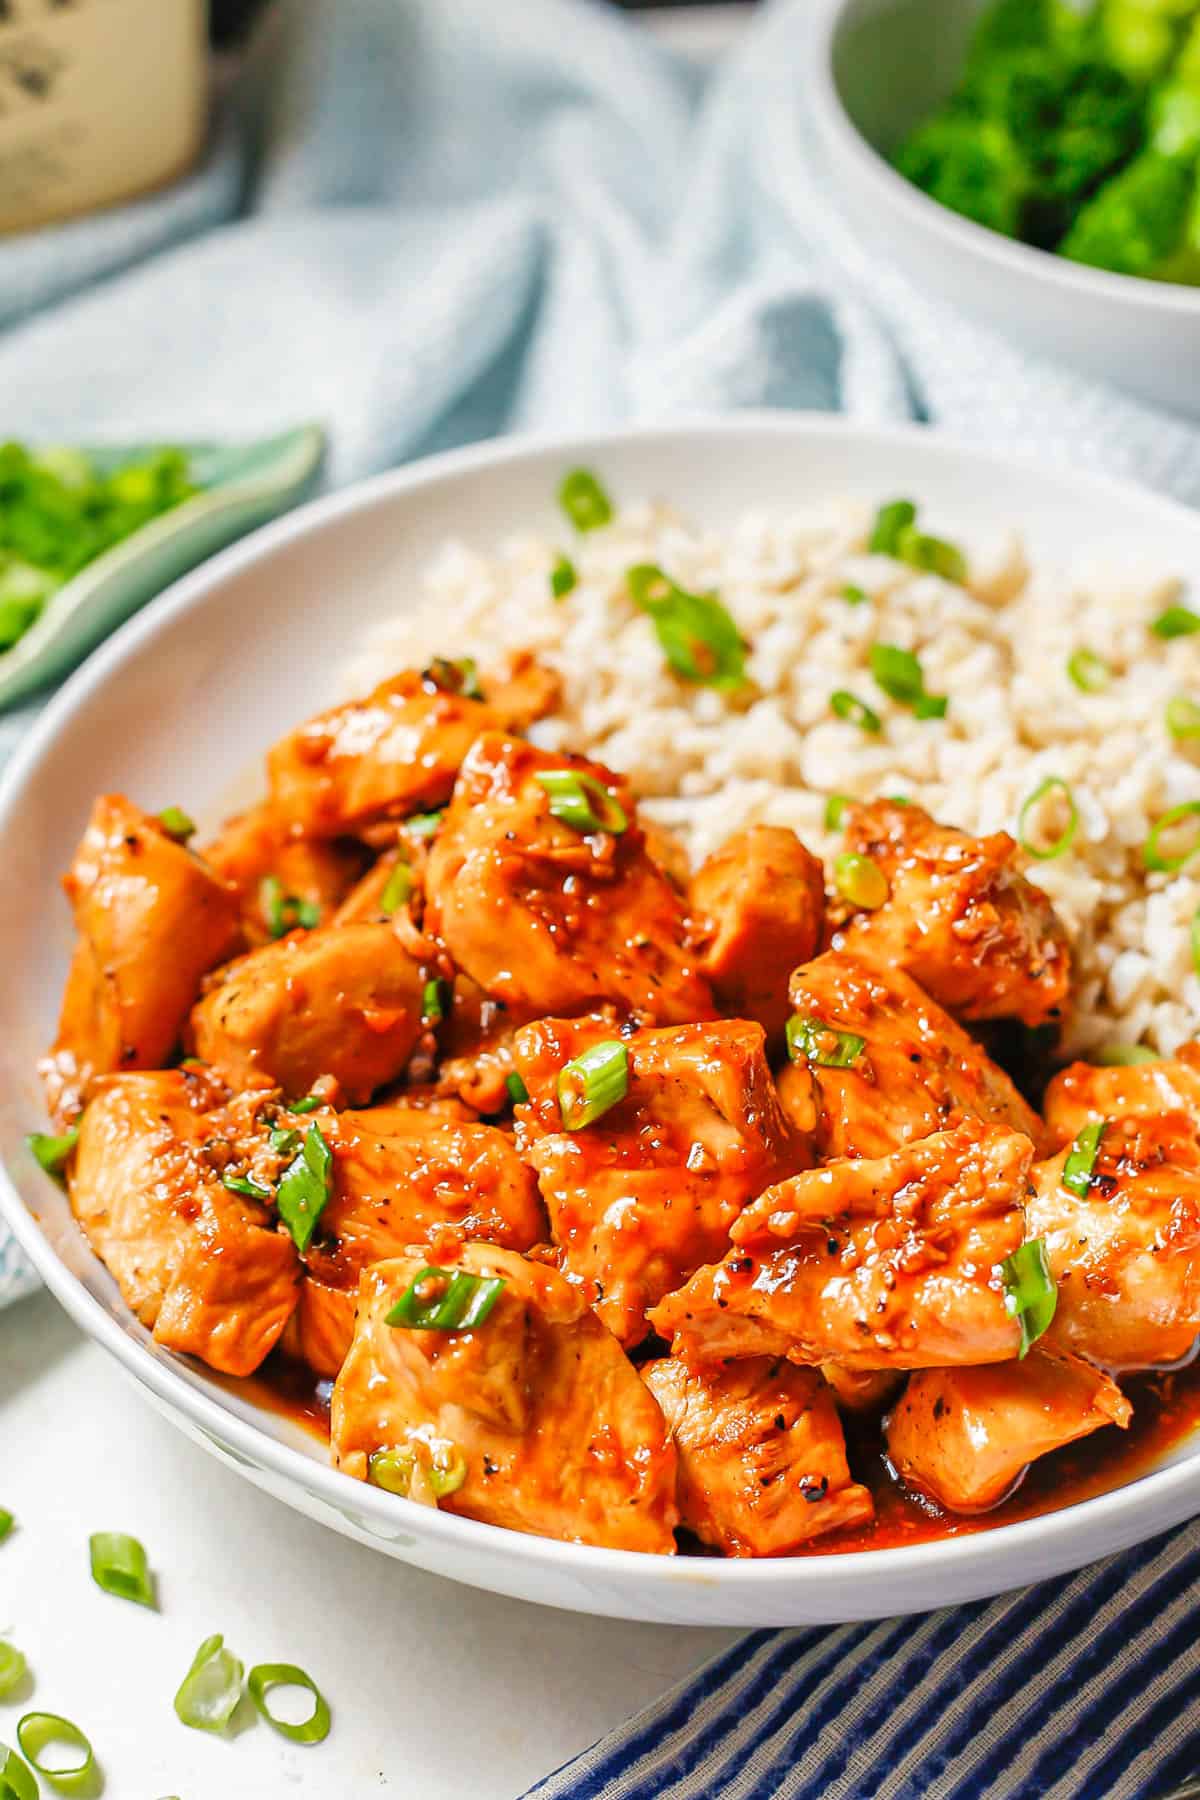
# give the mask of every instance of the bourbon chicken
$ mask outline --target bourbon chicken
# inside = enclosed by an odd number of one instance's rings
[[[127,1305],[159,1347],[270,1391],[326,1396],[335,1466],[389,1496],[512,1530],[623,1550],[777,1557],[873,1545],[898,1507],[928,1535],[954,1514],[1003,1516],[1031,1464],[1048,1483],[1084,1439],[1102,1456],[1139,1425],[1125,1377],[1183,1363],[1200,1336],[1200,1047],[1127,1067],[1067,1066],[1052,1080],[1039,1113],[972,1032],[976,1022],[1055,1028],[1071,1005],[1067,935],[1005,834],[977,839],[912,807],[881,800],[846,810],[846,849],[873,865],[866,906],[827,896],[838,884],[794,832],[750,821],[694,871],[685,844],[644,822],[625,774],[525,735],[559,704],[559,677],[525,654],[481,678],[467,659],[403,671],[298,727],[268,753],[265,795],[193,850],[178,808],[155,818],[118,794],[98,799],[66,882],[77,934],[56,1039],[41,1068],[57,1136],[31,1139]]]

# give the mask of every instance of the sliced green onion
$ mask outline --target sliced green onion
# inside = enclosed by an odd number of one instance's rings
[[[158,818],[160,824],[169,836],[182,843],[186,843],[189,838],[195,834],[197,827],[189,815],[178,806],[170,806],[161,811]]]
[[[0,1507],[0,1542],[4,1541],[10,1534],[15,1524],[15,1516],[9,1511]]]
[[[156,1608],[154,1586],[148,1568],[146,1552],[138,1540],[124,1533],[93,1533],[89,1539],[90,1565],[94,1581],[106,1592],[151,1608]]]
[[[564,1066],[558,1075],[557,1094],[563,1126],[570,1131],[579,1130],[601,1116],[624,1098],[628,1092],[629,1076],[627,1046],[619,1040],[606,1040],[592,1046]]]
[[[628,818],[622,806],[594,777],[580,771],[562,769],[537,772],[534,779],[547,793],[551,815],[580,832],[606,832],[616,836],[628,828]]]
[[[317,904],[294,895],[284,893],[277,877],[268,875],[260,884],[260,905],[265,922],[272,938],[277,940],[297,928],[311,930],[320,924],[320,909]]]
[[[824,826],[826,830],[832,832],[840,829],[846,808],[854,803],[853,797],[841,794],[832,794],[827,799],[824,811]]]
[[[1071,787],[1061,777],[1049,776],[1042,780],[1024,802],[1018,815],[1017,830],[1018,842],[1028,854],[1039,860],[1052,860],[1064,854],[1070,847],[1076,834],[1079,815]],[[1029,836],[1027,821],[1034,808],[1050,794],[1062,794],[1068,809],[1068,822],[1057,839],[1043,847],[1038,847]]]
[[[1176,696],[1169,701],[1164,715],[1169,734],[1178,739],[1186,739],[1200,737],[1200,703],[1184,696]]]
[[[1153,622],[1150,628],[1159,637],[1166,640],[1193,634],[1200,629],[1200,614],[1187,607],[1174,605],[1165,609]]]
[[[287,1109],[294,1114],[304,1115],[313,1112],[324,1104],[322,1097],[314,1093],[292,1102],[287,1103]]]
[[[1055,1315],[1057,1303],[1057,1287],[1048,1262],[1044,1239],[1038,1238],[1026,1242],[1000,1265],[1005,1291],[1005,1308],[1018,1322],[1021,1334],[1019,1359],[1024,1359],[1031,1347],[1049,1327]]]
[[[1157,1053],[1145,1046],[1138,1044],[1113,1044],[1102,1048],[1095,1053],[1094,1059],[1096,1066],[1109,1067],[1119,1067],[1136,1066],[1161,1060]]]
[[[506,1078],[506,1091],[514,1104],[523,1104],[529,1101],[529,1091],[519,1072],[512,1072]]]
[[[835,690],[830,697],[830,708],[838,718],[857,725],[866,733],[876,734],[882,730],[882,722],[879,716],[864,702],[846,690]]]
[[[390,872],[381,895],[380,910],[389,917],[408,902],[412,894],[414,883],[412,871],[407,862],[399,860]]]
[[[79,1727],[61,1715],[36,1711],[25,1714],[18,1722],[16,1731],[19,1748],[31,1768],[57,1788],[68,1793],[78,1792],[93,1778],[95,1759],[90,1741]],[[51,1745],[61,1746],[53,1765],[43,1760],[43,1752]],[[63,1764],[62,1757],[65,1751],[75,1751],[75,1760]]]
[[[422,1020],[429,1024],[439,1023],[445,1016],[445,999],[446,983],[433,977],[424,984],[422,996]]]
[[[468,657],[451,659],[438,656],[434,658],[422,674],[422,680],[441,691],[475,699],[483,699],[475,658]]]
[[[655,565],[643,564],[628,569],[626,580],[634,604],[650,617],[670,668],[687,681],[728,691],[745,685],[745,644],[732,617],[715,594],[692,594],[683,589]]]
[[[440,1461],[436,1452],[426,1473],[428,1482],[436,1499],[447,1497],[458,1491],[464,1485],[469,1471],[466,1457],[458,1446],[447,1442],[443,1447],[448,1454]]]
[[[0,1743],[0,1800],[39,1800],[39,1788],[35,1777],[23,1761],[7,1746]]]
[[[225,1646],[222,1634],[214,1634],[204,1640],[174,1698],[174,1710],[182,1722],[189,1727],[220,1733],[226,1729],[237,1707],[242,1691],[243,1665]]]
[[[838,854],[834,861],[834,884],[837,892],[855,907],[867,910],[875,910],[884,905],[889,896],[890,889],[885,872],[870,858],[852,851]]]
[[[910,524],[899,531],[892,554],[899,560],[911,567],[924,572],[931,572],[950,582],[963,583],[967,573],[966,559],[961,549],[946,540],[918,531],[915,526]]]
[[[611,501],[595,475],[585,468],[576,468],[567,473],[560,486],[558,498],[561,506],[570,521],[579,532],[586,532],[607,525],[614,515]]]
[[[940,719],[945,717],[948,709],[948,696],[921,694],[913,703],[913,714],[917,720]]]
[[[1110,684],[1113,672],[1111,666],[1097,654],[1087,649],[1079,649],[1072,653],[1066,665],[1069,678],[1080,691],[1090,693],[1102,691]]]
[[[848,1068],[853,1066],[866,1047],[866,1040],[861,1036],[831,1027],[815,1016],[791,1015],[786,1024],[786,1038],[789,1057],[794,1062],[805,1061],[819,1067]]]
[[[868,549],[873,553],[893,555],[901,532],[915,523],[917,512],[915,504],[909,500],[901,499],[884,504],[877,512],[868,541]]]
[[[280,1735],[293,1742],[311,1744],[321,1742],[328,1736],[331,1725],[330,1708],[311,1677],[296,1665],[284,1664],[261,1664],[252,1668],[247,1677],[247,1687],[257,1711]],[[277,1717],[267,1705],[267,1694],[277,1686],[305,1688],[313,1697],[313,1710],[308,1719],[298,1724],[289,1723]]]
[[[79,1125],[60,1135],[32,1133],[27,1136],[27,1145],[40,1166],[48,1173],[56,1175],[62,1172],[77,1144],[79,1136]]]
[[[552,596],[556,601],[565,598],[578,584],[578,574],[574,564],[565,555],[560,553],[553,563],[550,574],[550,588]]]
[[[228,1191],[263,1202],[271,1201],[270,1189],[261,1185],[251,1177],[224,1172],[221,1177],[222,1184]]]
[[[271,1128],[268,1134],[268,1140],[271,1150],[278,1155],[292,1155],[301,1145],[300,1133],[293,1128],[275,1126]]]
[[[1082,1127],[1074,1139],[1071,1150],[1065,1161],[1060,1184],[1079,1198],[1086,1198],[1090,1188],[1102,1138],[1107,1124],[1107,1120],[1092,1120]]]
[[[1200,849],[1200,825],[1194,826],[1182,850],[1173,856],[1165,854],[1160,848],[1161,836],[1186,819],[1200,816],[1200,800],[1174,806],[1156,822],[1143,847],[1143,863],[1148,870],[1163,872],[1176,872]]]
[[[850,605],[860,605],[867,602],[869,598],[868,594],[861,586],[851,583],[845,583],[840,590],[840,597]]]
[[[386,1491],[402,1497],[409,1495],[416,1464],[415,1454],[411,1448],[390,1447],[372,1453],[368,1459],[368,1482]]]
[[[405,832],[420,839],[430,838],[436,833],[443,815],[442,809],[437,811],[411,815],[402,822],[402,827]]]
[[[27,1671],[27,1660],[23,1653],[11,1644],[0,1641],[0,1698],[9,1694],[21,1683]]]
[[[421,1269],[384,1318],[389,1326],[421,1330],[470,1330],[485,1324],[507,1282],[501,1277],[486,1277],[465,1271],[451,1271],[428,1265]]]
[[[869,650],[869,667],[877,685],[890,697],[902,703],[911,704],[924,694],[924,677],[919,658],[912,652],[892,644],[874,643]]]
[[[884,798],[889,804],[905,807],[912,803],[909,796],[898,793],[884,796]]]
[[[307,1132],[301,1151],[281,1177],[276,1202],[280,1217],[288,1229],[297,1248],[302,1254],[307,1251],[317,1224],[332,1194],[332,1154],[318,1123],[314,1123]]]

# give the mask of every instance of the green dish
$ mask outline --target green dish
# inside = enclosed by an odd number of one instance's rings
[[[191,475],[202,492],[149,522],[90,563],[50,597],[41,616],[0,659],[0,707],[6,707],[63,678],[109,634],[170,583],[241,536],[293,506],[315,489],[326,447],[325,431],[312,424],[268,438],[244,444],[195,443],[180,446],[189,461]],[[153,446],[124,444],[84,449],[103,472],[145,455]]]

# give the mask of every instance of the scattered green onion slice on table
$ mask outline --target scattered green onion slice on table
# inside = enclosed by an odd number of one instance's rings
[[[789,1056],[793,1062],[805,1061],[818,1067],[835,1068],[848,1068],[854,1065],[866,1047],[866,1040],[861,1036],[832,1027],[815,1016],[792,1015],[787,1022],[785,1034]]]
[[[879,865],[870,858],[854,852],[843,852],[834,859],[834,884],[838,893],[855,907],[866,910],[876,910],[887,902],[890,892],[887,877]]]
[[[197,827],[189,815],[180,807],[173,805],[162,810],[158,816],[159,823],[169,836],[182,843],[186,843],[189,838],[195,834]]]
[[[402,829],[410,835],[421,839],[430,838],[436,833],[443,815],[442,810],[411,815],[402,822]]]
[[[1193,826],[1180,851],[1171,856],[1161,849],[1162,836],[1187,819],[1200,819],[1200,801],[1184,802],[1170,809],[1157,821],[1146,840],[1143,849],[1143,865],[1151,871],[1172,873],[1178,871],[1200,848],[1200,822]]]
[[[138,1540],[125,1533],[102,1532],[92,1534],[89,1540],[90,1565],[93,1579],[106,1592],[151,1608],[156,1606],[154,1587],[149,1571],[145,1549]]]
[[[1103,1047],[1094,1054],[1095,1065],[1102,1067],[1132,1067],[1161,1060],[1156,1052],[1146,1046],[1138,1044],[1118,1044]]]
[[[28,1767],[12,1749],[0,1743],[0,1800],[39,1800],[39,1788],[36,1778]]]
[[[850,605],[860,605],[866,603],[869,597],[866,591],[859,585],[847,582],[840,588],[840,597]]]
[[[436,1024],[442,1021],[445,1015],[445,983],[438,978],[432,978],[424,984],[422,996],[422,1019],[427,1024]]]
[[[732,617],[715,594],[694,594],[683,589],[655,565],[641,564],[627,570],[627,588],[636,606],[650,617],[669,666],[686,681],[727,691],[744,686],[746,646]]]
[[[612,503],[595,474],[586,468],[574,468],[565,476],[560,486],[558,496],[561,507],[574,527],[582,533],[607,525],[613,517]]]
[[[315,1094],[310,1094],[295,1101],[287,1103],[287,1109],[294,1114],[304,1115],[314,1111],[324,1104],[322,1097]]]
[[[506,1284],[504,1277],[488,1277],[462,1270],[452,1271],[426,1264],[386,1315],[385,1322],[390,1326],[421,1330],[471,1330],[485,1323]]]
[[[1200,737],[1200,703],[1190,698],[1182,696],[1175,696],[1168,702],[1165,712],[1165,721],[1169,732],[1175,739],[1184,739]]]
[[[213,1634],[201,1644],[174,1698],[174,1710],[182,1722],[189,1727],[219,1733],[226,1729],[237,1707],[242,1691],[243,1665],[225,1646],[222,1634]]]
[[[1082,647],[1071,654],[1066,665],[1068,676],[1077,689],[1086,693],[1095,693],[1103,690],[1110,684],[1113,672],[1111,666],[1097,654]]]
[[[381,895],[380,904],[381,911],[389,917],[407,903],[411,896],[414,884],[412,870],[408,863],[403,860],[398,860],[390,872]]]
[[[877,642],[870,647],[869,664],[872,676],[884,693],[903,704],[911,704],[924,694],[924,677],[920,661],[913,652],[896,645]]]
[[[571,769],[538,771],[534,778],[547,794],[551,814],[562,822],[583,833],[604,832],[614,835],[622,834],[628,827],[628,817],[620,804],[597,779],[584,772]]]
[[[74,1722],[54,1713],[36,1711],[25,1714],[19,1721],[16,1729],[19,1748],[31,1768],[57,1788],[69,1793],[78,1791],[91,1780],[95,1766],[95,1758],[89,1739]],[[53,1745],[61,1747],[53,1764],[43,1761],[43,1752]],[[63,1752],[75,1752],[75,1760],[63,1763]]]
[[[0,1699],[9,1694],[20,1684],[27,1671],[27,1660],[23,1653],[12,1644],[0,1640]]]
[[[308,1249],[317,1224],[332,1192],[332,1153],[319,1125],[314,1123],[307,1131],[301,1150],[280,1179],[276,1202],[280,1217],[288,1229],[298,1250],[303,1254]]]
[[[560,553],[556,557],[551,569],[549,581],[552,596],[556,601],[565,598],[578,584],[578,574],[574,564],[568,557]]]
[[[900,499],[882,505],[875,516],[868,542],[868,548],[872,553],[895,555],[897,542],[902,531],[915,523],[917,512],[915,504],[911,500]]]
[[[1078,827],[1079,817],[1071,786],[1059,776],[1046,776],[1034,789],[1024,802],[1018,815],[1017,837],[1022,849],[1038,860],[1053,860],[1064,854],[1071,846]],[[1049,795],[1061,795],[1068,810],[1067,823],[1057,838],[1047,845],[1041,846],[1035,843],[1030,835],[1031,814]]]
[[[26,1141],[31,1152],[42,1168],[48,1173],[56,1175],[62,1172],[77,1144],[80,1128],[76,1126],[59,1135],[36,1133],[29,1134]]]
[[[1178,605],[1168,606],[1152,623],[1151,630],[1161,638],[1167,640],[1192,634],[1200,630],[1200,615],[1190,608]]]
[[[506,1089],[510,1099],[515,1104],[522,1104],[529,1101],[529,1091],[521,1075],[514,1071],[506,1077]]]
[[[878,714],[865,703],[846,690],[835,690],[830,697],[830,708],[838,718],[856,725],[865,732],[876,734],[882,730],[882,722]]]
[[[251,1177],[224,1172],[221,1177],[222,1184],[228,1191],[263,1202],[271,1200],[271,1190],[257,1182]]]
[[[310,1676],[295,1664],[260,1664],[251,1668],[247,1677],[247,1689],[258,1712],[275,1731],[292,1742],[310,1744],[321,1742],[327,1737],[331,1726],[331,1716],[329,1706]],[[313,1710],[308,1719],[298,1724],[292,1724],[276,1716],[267,1704],[267,1697],[272,1689],[280,1686],[306,1689],[313,1697]]]
[[[320,908],[316,903],[284,892],[277,876],[266,876],[260,886],[260,903],[263,917],[272,938],[279,939],[295,929],[311,930],[320,924]]]
[[[1061,1185],[1079,1198],[1086,1198],[1091,1186],[1102,1137],[1106,1128],[1107,1120],[1091,1120],[1077,1133],[1063,1167]]]
[[[595,1121],[625,1097],[629,1086],[628,1051],[623,1041],[612,1039],[595,1044],[567,1063],[558,1074],[557,1095],[563,1126],[569,1131],[576,1131]]]
[[[966,558],[960,548],[946,540],[919,531],[914,524],[909,524],[898,532],[892,554],[900,561],[919,571],[935,573],[946,581],[961,583],[965,580],[967,572]]]
[[[4,1541],[10,1534],[15,1524],[15,1518],[11,1511],[0,1507],[0,1542]]]
[[[1021,1336],[1019,1359],[1023,1359],[1036,1341],[1048,1328],[1054,1317],[1057,1304],[1057,1287],[1047,1259],[1044,1239],[1037,1238],[1026,1242],[1000,1265],[1005,1292],[1005,1307],[1019,1324]]]
[[[853,797],[841,794],[832,794],[827,798],[824,811],[824,826],[826,830],[832,832],[840,829],[846,808],[854,803]]]

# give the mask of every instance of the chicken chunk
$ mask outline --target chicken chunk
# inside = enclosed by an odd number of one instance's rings
[[[366,1111],[346,1111],[332,1119],[327,1129],[333,1155],[333,1193],[321,1216],[318,1234],[306,1256],[307,1278],[297,1314],[294,1347],[320,1376],[336,1375],[350,1347],[359,1277],[370,1264],[396,1256],[436,1235],[443,1245],[454,1235],[525,1251],[548,1234],[533,1172],[519,1159],[510,1136],[485,1124],[464,1123],[432,1112],[397,1106],[383,1106]]]
[[[121,1070],[153,1069],[166,1063],[179,1038],[202,976],[234,948],[238,938],[237,893],[170,835],[160,823],[117,794],[98,798],[64,886],[73,908],[78,935],[54,1045],[40,1066],[51,1112],[61,1122],[77,1114],[96,1076]]]
[[[1058,1291],[1057,1309],[1048,1340],[1116,1372],[1173,1363],[1187,1356],[1200,1331],[1200,1153],[1192,1120],[1179,1113],[1109,1121],[1102,1132],[1088,1187],[1082,1198],[1062,1183],[1071,1146],[1032,1169],[1033,1192],[1027,1203],[1028,1236],[1043,1238]]]
[[[279,1339],[299,1298],[301,1270],[293,1242],[258,1202],[226,1189],[205,1147],[216,1131],[212,1114],[199,1109],[211,1096],[207,1083],[181,1071],[103,1077],[85,1111],[69,1176],[70,1205],[93,1247],[113,1275],[125,1301],[166,1349],[193,1354],[224,1373],[244,1376],[256,1369]]]
[[[1130,1066],[1100,1067],[1077,1061],[1059,1072],[1049,1084],[1044,1097],[1044,1112],[1051,1143],[1057,1147],[1069,1143],[1090,1119],[1149,1117],[1173,1113],[1187,1115],[1200,1136],[1200,1040],[1181,1046],[1172,1057]]]
[[[824,867],[790,830],[759,824],[734,836],[700,867],[691,884],[690,898],[699,933],[700,968],[711,983],[720,1008],[730,1016],[756,1019],[773,1039],[781,1035],[789,1013],[788,984],[792,971],[815,956],[824,927]]]
[[[916,805],[881,801],[846,809],[845,850],[871,859],[887,876],[890,897],[877,911],[856,913],[834,939],[834,947],[908,973],[941,1005],[967,1019],[1015,1018],[1032,1027],[1062,1018],[1069,997],[1070,957],[1065,932],[1047,896],[1022,874],[1023,856],[1014,840],[1003,831],[981,839],[941,825]]]
[[[362,923],[298,932],[244,955],[224,969],[191,1015],[191,1034],[197,1054],[220,1071],[234,1088],[279,1086],[293,1096],[307,1093],[318,1076],[334,1076],[351,1102],[364,1104],[376,1089],[400,1076],[422,1034],[424,980],[422,970],[407,954],[389,925]]]
[[[712,995],[687,944],[687,925],[681,898],[646,853],[626,782],[601,766],[566,754],[551,755],[517,739],[491,732],[474,742],[429,857],[425,926],[444,942],[450,956],[492,999],[504,1002],[517,1017],[579,1014],[608,1002],[662,1025],[712,1017]],[[593,784],[619,806],[626,829],[583,833],[551,813],[551,796],[538,777],[569,771]]]
[[[366,859],[362,846],[350,840],[318,840],[289,837],[273,807],[265,802],[229,820],[203,852],[206,863],[238,890],[245,939],[252,946],[282,935],[288,923],[296,923],[299,914],[307,924],[327,924],[362,873]]]
[[[796,1175],[769,1189],[732,1224],[733,1247],[720,1264],[703,1268],[650,1312],[650,1322],[691,1366],[704,1367],[728,1357],[782,1355],[799,1364],[839,1363],[850,1369],[901,1369],[999,1361],[1017,1355],[1021,1333],[1008,1310],[1000,1264],[1020,1246],[1024,1236],[1021,1207],[1033,1151],[1027,1137],[969,1119],[882,1159],[834,1163]]]
[[[730,1228],[742,1207],[770,1182],[805,1164],[801,1146],[788,1134],[765,1057],[762,1027],[746,1020],[639,1031],[617,1039],[603,1018],[574,1021],[544,1020],[520,1030],[513,1046],[516,1064],[530,1101],[516,1110],[520,1154],[536,1169],[566,1269],[616,1337],[632,1346],[646,1335],[646,1310],[704,1263],[720,1258],[728,1244]],[[558,1096],[559,1073],[576,1057],[606,1041],[623,1049],[627,1075],[627,1095],[593,1123],[575,1131],[565,1129]]]
[[[1025,1360],[978,1367],[921,1370],[910,1377],[904,1394],[889,1416],[886,1431],[889,1459],[902,1480],[952,1512],[967,1514],[986,1513],[1012,1494],[1035,1459],[1111,1424],[1126,1428],[1133,1410],[1112,1379],[1079,1357],[1037,1346]]]
[[[748,1359],[720,1369],[693,1374],[676,1357],[652,1361],[641,1370],[670,1427],[679,1459],[678,1495],[681,1523],[704,1542],[735,1556],[786,1556],[819,1535],[870,1522],[875,1512],[869,1490],[850,1479],[840,1421],[830,1391],[817,1372],[765,1357]]]
[[[796,1128],[812,1135],[818,1158],[878,1157],[971,1116],[1022,1132],[1040,1147],[1044,1138],[1041,1122],[1009,1079],[972,1038],[899,969],[889,969],[831,951],[796,971],[791,986],[792,1004],[799,1024],[793,1062],[779,1076],[780,1099]]]
[[[422,1260],[412,1256],[375,1264],[362,1277],[354,1342],[332,1392],[331,1437],[336,1464],[352,1476],[369,1480],[373,1454],[384,1450],[411,1461],[410,1497],[432,1499],[449,1511],[508,1528],[580,1543],[663,1553],[674,1551],[676,1456],[660,1408],[614,1339],[561,1274],[509,1251],[469,1243],[449,1268],[505,1283],[488,1317],[475,1329],[446,1331],[388,1326],[386,1317],[422,1270]]]

